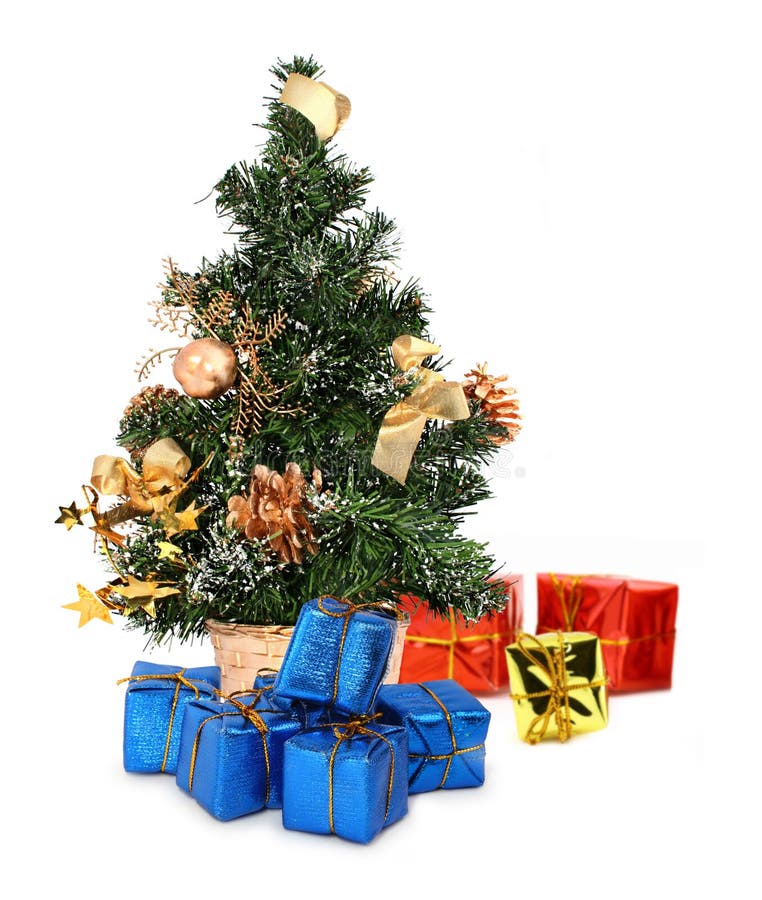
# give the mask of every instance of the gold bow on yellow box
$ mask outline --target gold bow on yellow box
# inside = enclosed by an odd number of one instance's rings
[[[391,350],[396,364],[405,374],[415,368],[419,380],[415,388],[407,398],[391,407],[383,418],[372,459],[373,465],[402,484],[406,481],[408,471],[428,418],[456,421],[468,418],[470,414],[468,403],[460,383],[445,380],[442,375],[421,365],[425,358],[440,353],[441,347],[410,335],[401,335],[394,340]]]

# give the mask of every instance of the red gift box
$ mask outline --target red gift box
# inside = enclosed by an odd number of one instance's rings
[[[612,691],[636,691],[671,687],[678,591],[678,585],[613,576],[540,573],[537,577],[538,614],[537,633],[560,630],[591,632],[599,636]]]
[[[504,647],[515,641],[516,632],[522,629],[523,609],[523,581],[521,575],[511,575],[500,579],[505,582],[506,604],[502,610],[485,615],[475,623],[467,623],[463,616],[451,609],[448,616],[443,617],[431,611],[427,603],[408,596],[400,597],[400,608],[411,615],[411,621],[407,631],[399,678],[399,682],[418,682],[448,679],[454,679],[472,693],[486,693],[507,689],[508,677]]]

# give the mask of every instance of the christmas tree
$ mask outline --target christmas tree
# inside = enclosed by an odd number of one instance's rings
[[[121,419],[117,442],[131,457],[97,457],[84,506],[61,507],[60,521],[69,529],[91,514],[99,545],[115,577],[95,593],[79,586],[81,621],[120,612],[158,641],[173,634],[182,640],[202,632],[208,618],[234,622],[293,624],[303,602],[326,593],[361,603],[396,600],[402,593],[424,598],[441,613],[452,606],[471,620],[506,603],[502,585],[488,581],[498,567],[484,545],[458,534],[464,516],[491,493],[481,469],[519,429],[514,393],[478,366],[460,380],[445,380],[440,348],[429,342],[426,299],[416,281],[400,282],[388,268],[398,248],[393,219],[364,207],[372,175],[337,151],[331,138],[349,113],[349,100],[316,80],[323,73],[312,58],[275,65],[276,95],[268,101],[267,138],[258,161],[233,165],[216,185],[216,208],[236,236],[235,247],[189,271],[169,259],[154,322],[174,344],[146,358],[140,377],[149,377],[155,363],[174,354],[173,370],[182,389],[148,386],[133,398]]]

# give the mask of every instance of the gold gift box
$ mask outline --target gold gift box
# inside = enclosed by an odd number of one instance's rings
[[[600,730],[608,724],[607,681],[599,639],[596,635],[580,632],[555,632],[536,636],[520,632],[515,643],[505,647],[511,691],[519,734],[522,739],[534,744],[547,737],[557,737],[564,742],[571,734]]]

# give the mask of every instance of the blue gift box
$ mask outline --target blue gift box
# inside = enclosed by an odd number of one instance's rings
[[[235,694],[234,702],[196,701],[189,703],[185,712],[176,778],[178,786],[189,793],[209,812],[218,819],[225,821],[255,812],[265,807],[280,808],[282,804],[284,742],[301,730],[300,722],[282,711],[256,708],[247,704],[248,700],[256,702],[256,692]]]
[[[331,706],[346,714],[364,714],[371,710],[379,687],[386,673],[390,653],[396,638],[396,618],[381,611],[358,607],[348,602],[330,597],[323,597],[306,602],[302,607],[274,686],[276,704],[285,700],[299,700],[322,707]]]
[[[334,834],[354,842],[367,843],[384,827],[403,817],[407,811],[407,733],[405,728],[372,723],[359,725],[355,722],[334,724],[300,732],[285,744],[283,783],[283,824],[285,828],[321,834]]]
[[[384,685],[379,692],[376,707],[384,722],[404,725],[407,730],[409,742],[409,792],[416,793],[444,788],[449,789],[479,786],[484,783],[485,745],[491,714],[473,695],[454,680],[440,680],[421,683]]]
[[[184,710],[189,701],[199,698],[213,698],[215,689],[220,687],[220,670],[216,667],[184,668],[177,666],[161,665],[139,661],[134,666],[130,677],[125,698],[123,755],[124,767],[127,771],[142,772],[163,772],[174,774],[176,770]]]

